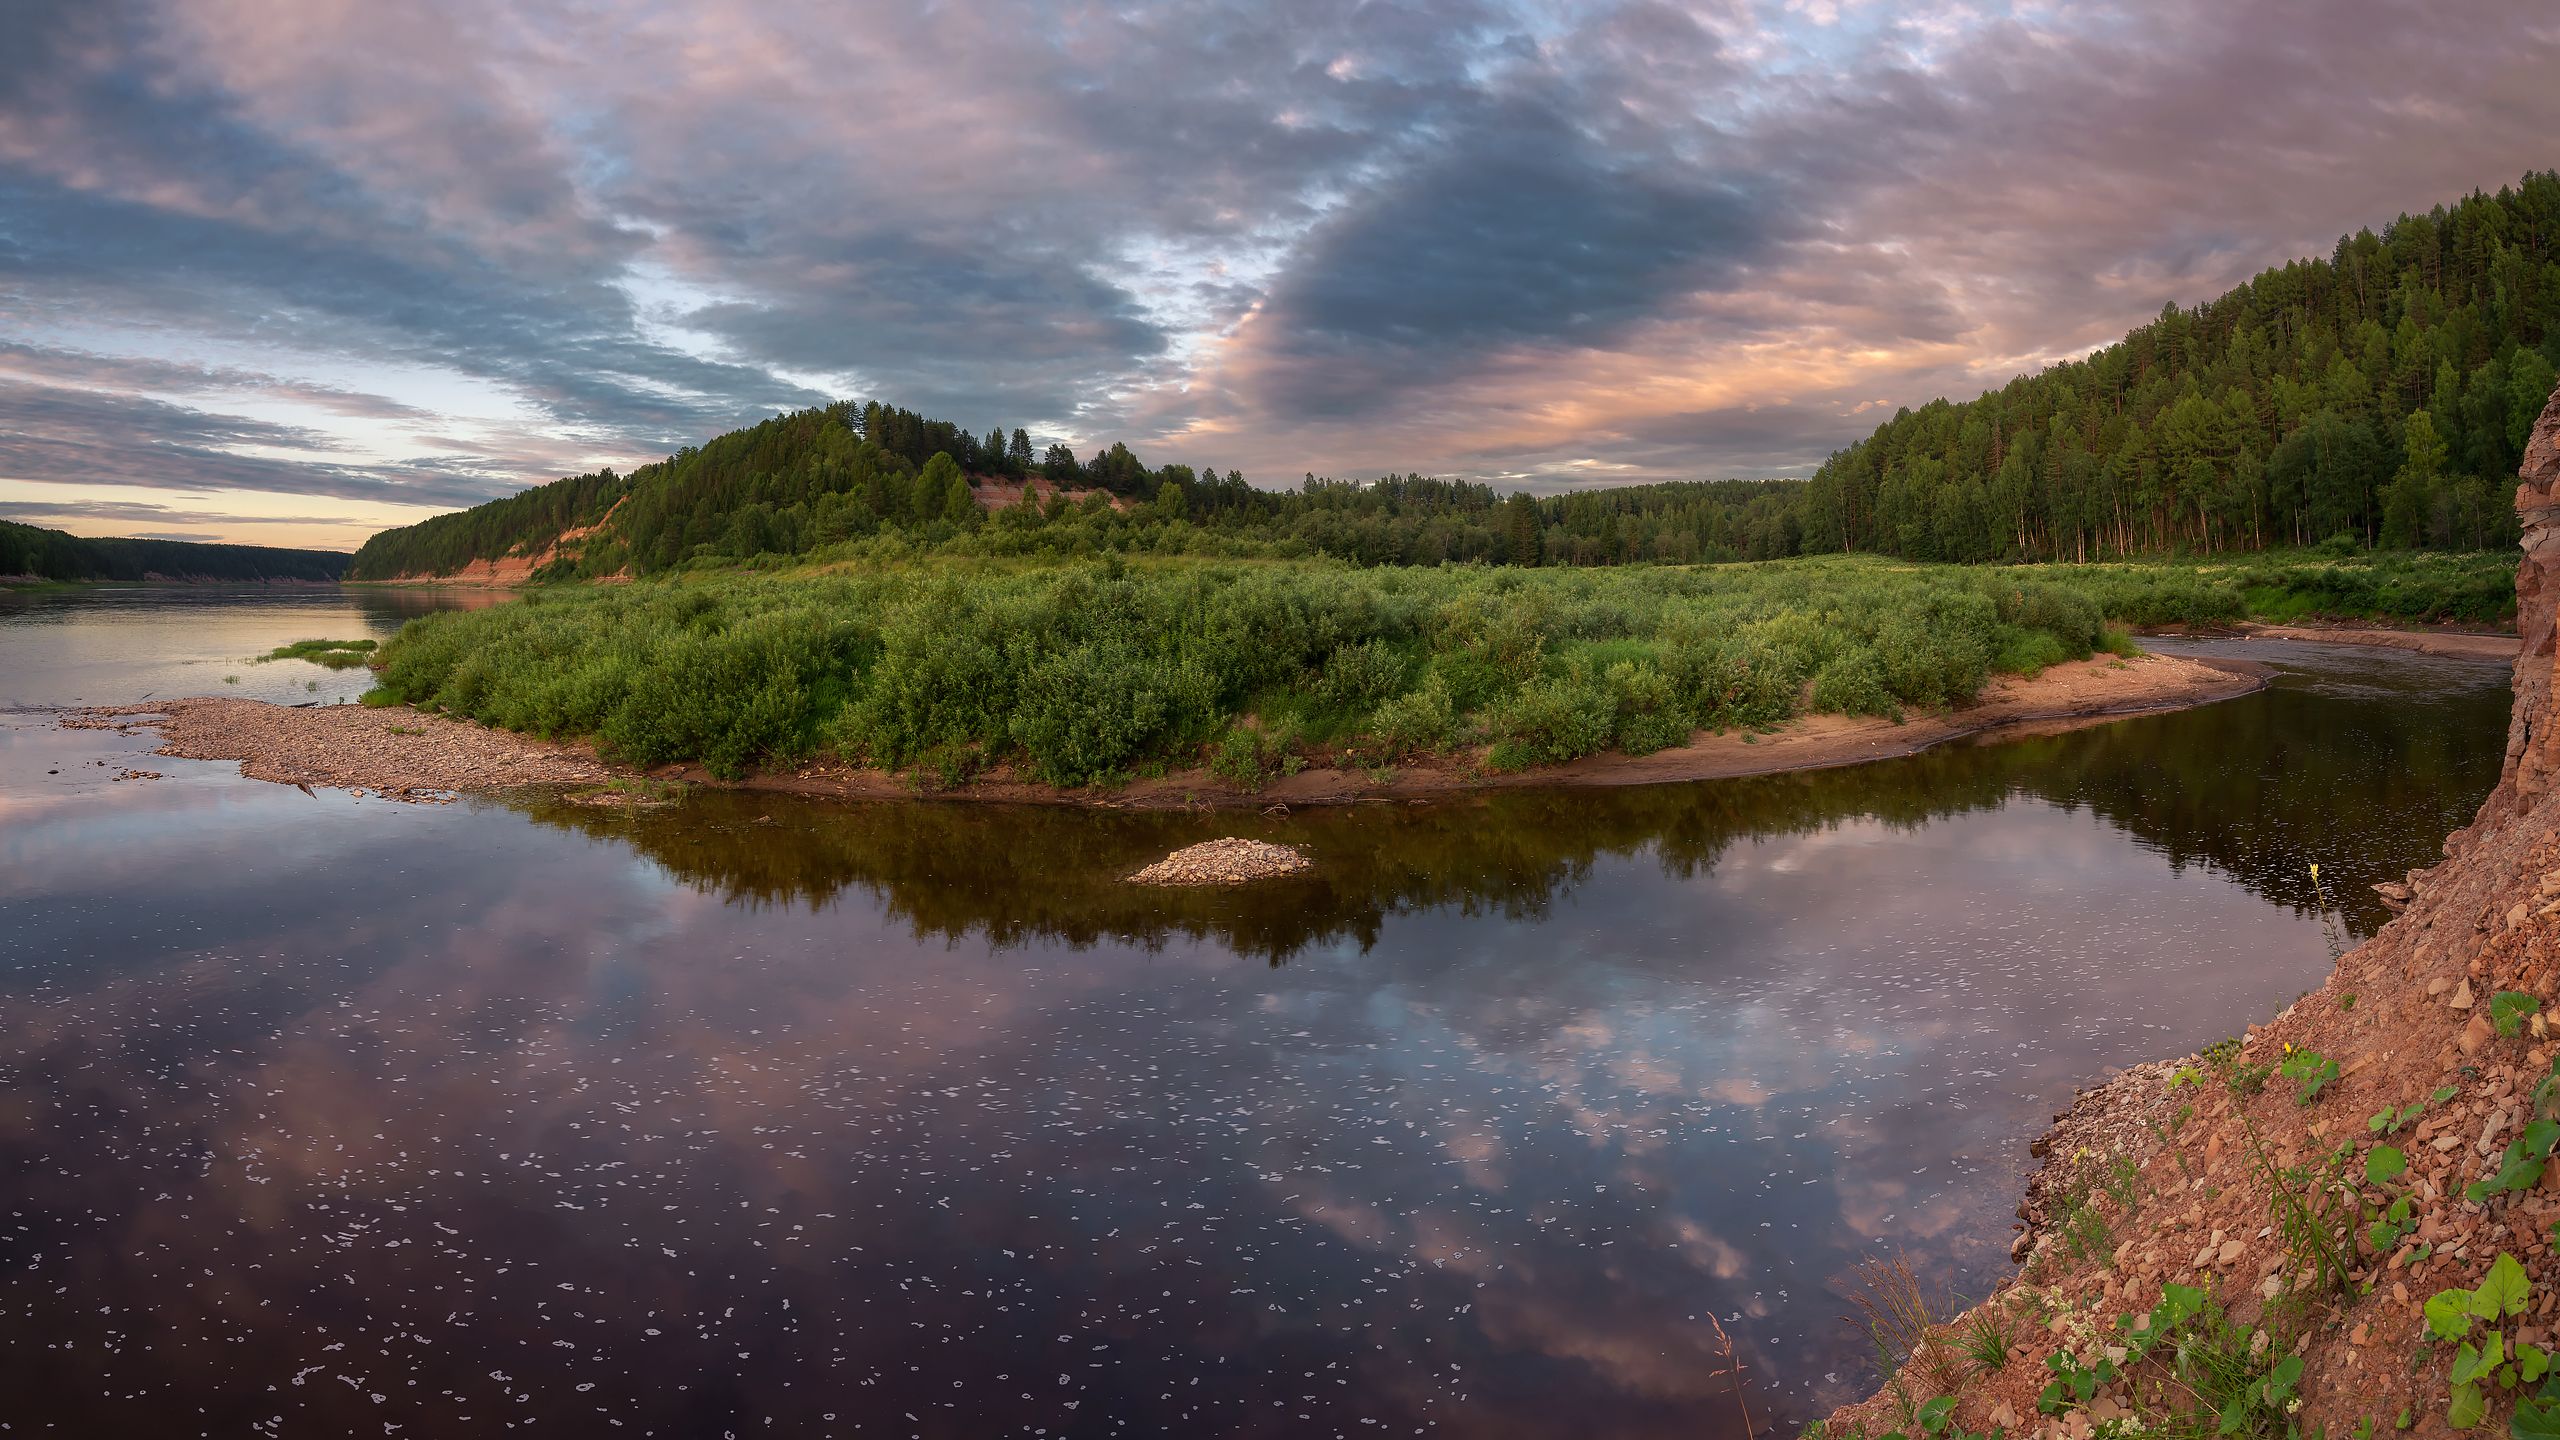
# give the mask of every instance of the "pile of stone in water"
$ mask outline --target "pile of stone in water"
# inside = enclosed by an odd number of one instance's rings
[[[1127,877],[1132,884],[1170,886],[1203,886],[1228,885],[1298,873],[1312,868],[1309,859],[1290,847],[1236,837],[1226,837],[1185,847]]]

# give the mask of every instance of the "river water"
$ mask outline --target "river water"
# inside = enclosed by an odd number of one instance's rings
[[[11,1434],[1227,1435],[1742,1436],[1728,1334],[1761,1434],[1872,1382],[1841,1291],[1861,1258],[1906,1253],[1933,1283],[1977,1295],[2003,1272],[2026,1143],[2079,1084],[2231,1033],[2319,982],[2331,947],[2305,868],[2318,860],[2353,934],[2383,919],[2365,886],[2431,860],[2496,779],[2508,702],[2504,668],[2344,647],[2224,642],[2280,671],[2273,689],[2209,708],[1809,775],[1285,815],[1206,817],[705,795],[656,811],[598,811],[539,795],[414,807],[242,781],[232,765],[147,758],[147,739],[56,729],[42,706],[194,691],[324,703],[351,697],[363,673],[241,662],[289,639],[377,634],[451,596],[149,592],[0,599],[0,836],[0,1341],[10,1358]],[[1309,879],[1214,896],[1130,891],[1113,878],[1177,845],[1224,832],[1300,843],[1318,862]]]

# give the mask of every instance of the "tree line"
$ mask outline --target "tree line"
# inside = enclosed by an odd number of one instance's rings
[[[1121,442],[1079,461],[1067,445],[1052,443],[1035,463],[1028,432],[1012,430],[999,464],[988,465],[1002,428],[970,441],[968,430],[891,406],[846,402],[774,417],[619,476],[609,468],[372,536],[355,556],[348,577],[365,581],[451,573],[477,561],[546,551],[568,531],[596,530],[539,572],[543,580],[660,572],[685,565],[795,556],[883,536],[920,548],[1017,553],[1126,550],[1252,556],[1329,555],[1365,564],[1500,563],[1598,565],[1773,558],[1799,549],[1791,511],[1802,482],[1675,482],[1542,498],[1503,494],[1476,482],[1399,474],[1364,483],[1309,476],[1282,492],[1250,485],[1240,471],[1172,464],[1149,467]],[[981,506],[979,490],[995,480],[1028,481],[1012,506]]]
[[[0,577],[26,577],[63,582],[173,580],[204,581],[337,581],[344,572],[350,557],[337,552],[170,540],[78,537],[56,530],[0,521]]]

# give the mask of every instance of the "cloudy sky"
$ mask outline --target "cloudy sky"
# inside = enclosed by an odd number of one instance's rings
[[[2560,6],[2541,0],[2132,0],[2125,4],[1702,0],[1698,4],[1175,0],[1159,3],[496,0],[0,0],[0,515],[77,530],[351,547],[372,530],[602,463],[628,464],[777,411],[846,396],[885,398],[941,417],[1285,480],[1416,468],[1544,489],[1636,479],[1799,473],[1900,405],[1993,385],[2363,226],[2560,162]]]

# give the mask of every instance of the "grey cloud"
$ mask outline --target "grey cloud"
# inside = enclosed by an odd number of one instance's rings
[[[215,490],[251,490],[408,504],[452,506],[474,505],[507,488],[409,468],[350,464],[332,455],[333,441],[316,431],[191,409],[140,396],[41,386],[0,379],[0,477],[86,486],[139,486]],[[289,460],[239,453],[238,447],[290,451],[304,458]]]
[[[673,448],[753,416],[825,398],[754,367],[703,359],[639,336],[628,297],[603,279],[539,287],[475,261],[432,269],[316,235],[274,236],[212,220],[46,186],[0,184],[0,206],[15,214],[13,253],[0,253],[0,287],[36,293],[72,294],[109,304],[141,298],[160,322],[184,316],[211,334],[251,334],[328,356],[439,366],[508,385],[564,425],[591,427]],[[184,287],[157,277],[185,274]]]
[[[1488,351],[1512,345],[1605,345],[1679,293],[1733,285],[1752,259],[1768,252],[1784,222],[1766,183],[1720,181],[1660,164],[1616,160],[1558,114],[1528,105],[1506,105],[1450,152],[1377,183],[1361,201],[1321,229],[1274,292],[1261,322],[1274,328],[1271,404],[1343,416],[1391,406],[1400,390],[1474,369]]]
[[[83,351],[0,342],[0,371],[37,382],[116,390],[194,393],[253,392],[302,402],[345,416],[376,419],[423,420],[434,418],[429,411],[382,396],[292,380],[230,366],[183,364],[141,357],[105,356]]]
[[[784,375],[829,376],[960,422],[1186,438],[1180,458],[1284,474],[1415,468],[1556,477],[1571,459],[1604,459],[1631,476],[1793,473],[1871,426],[1845,393],[1911,403],[1974,390],[2367,224],[2551,162],[2560,32],[2531,0],[2426,10],[2389,0],[1863,8],[1818,34],[1770,4],[1531,6],[1481,0],[1257,5],[1215,0],[1062,8],[1029,0],[684,6],[643,14],[458,0],[395,14],[272,1],[0,0],[0,343],[0,368],[68,384],[202,401],[251,392],[415,432],[422,460],[352,462],[309,433],[275,443],[204,412],[138,402],[86,432],[65,392],[5,391],[0,461],[106,485],[173,473],[203,484],[454,504],[615,456],[649,456],[823,396]],[[235,336],[306,358],[296,375],[363,366],[456,375],[522,400],[535,414],[512,436],[432,423],[436,401],[263,379],[258,368],[92,353],[82,327],[102,320],[128,336],[162,329],[207,356]],[[1597,415],[1580,434],[1508,422],[1578,385],[1748,372],[1769,347],[1895,353],[1860,375],[1799,373],[1750,408],[1734,383],[1559,413]],[[234,452],[280,445],[308,465]]]
[[[222,512],[186,510],[153,504],[104,500],[84,500],[77,504],[14,501],[0,502],[0,518],[48,526],[81,519],[117,522],[121,525],[182,524],[217,525],[236,521],[239,517]],[[261,524],[336,525],[344,523],[339,517],[313,516],[260,516]],[[136,538],[204,539],[201,534],[126,529],[125,533]]]

